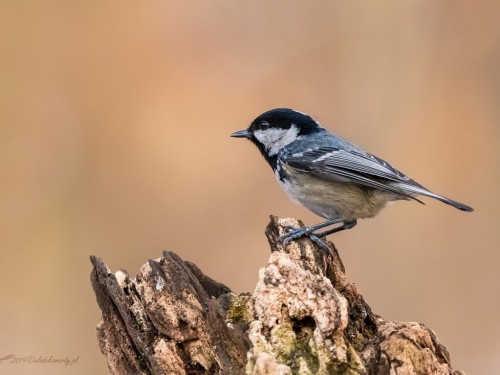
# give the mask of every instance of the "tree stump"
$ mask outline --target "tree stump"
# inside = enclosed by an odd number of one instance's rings
[[[162,256],[143,265],[134,280],[121,270],[113,275],[100,258],[92,256],[91,280],[103,318],[97,327],[98,343],[112,374],[232,374],[272,375],[277,374],[465,374],[453,370],[447,350],[438,340],[434,332],[421,324],[410,322],[390,322],[374,314],[353,283],[346,281],[344,266],[334,245],[329,242],[330,252],[320,248],[306,237],[284,246],[277,240],[287,226],[303,226],[298,220],[272,217],[266,231],[271,249],[269,263],[259,271],[259,280],[253,293],[236,295],[226,286],[203,274],[197,266],[182,259],[173,252],[165,252]]]

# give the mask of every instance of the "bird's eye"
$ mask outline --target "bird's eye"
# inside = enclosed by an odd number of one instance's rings
[[[264,130],[268,129],[270,125],[269,122],[265,121],[262,121],[259,125],[260,130]]]

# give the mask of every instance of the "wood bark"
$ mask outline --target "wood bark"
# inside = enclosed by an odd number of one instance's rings
[[[271,249],[271,254],[267,265],[260,270],[258,283],[253,293],[234,294],[228,287],[203,274],[197,266],[182,259],[173,252],[165,252],[162,256],[143,265],[134,280],[123,270],[112,273],[100,258],[91,257],[92,265],[91,280],[103,318],[97,327],[98,343],[112,374],[244,374],[259,375],[282,374],[434,374],[460,375],[465,373],[453,370],[447,350],[440,342],[433,331],[420,323],[387,321],[374,314],[354,284],[346,279],[344,267],[334,245],[329,242],[330,252],[320,248],[306,237],[284,246],[277,239],[290,226],[303,226],[298,220],[272,217],[266,233]]]

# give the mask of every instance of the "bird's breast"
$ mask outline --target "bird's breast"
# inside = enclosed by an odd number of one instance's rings
[[[307,173],[279,163],[280,167],[275,173],[277,179],[280,185],[289,197],[294,201],[320,216],[329,219],[340,218],[346,220],[353,220],[361,218],[366,218],[375,216],[385,205],[389,199],[389,197],[376,190],[353,182],[333,181],[322,179]]]

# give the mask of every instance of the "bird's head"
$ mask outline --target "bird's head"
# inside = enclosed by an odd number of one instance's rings
[[[308,115],[301,112],[285,108],[277,108],[266,112],[258,116],[247,129],[235,132],[230,136],[240,138],[245,138],[251,140],[259,149],[266,159],[275,157],[284,147],[305,136],[324,130],[313,118]]]

